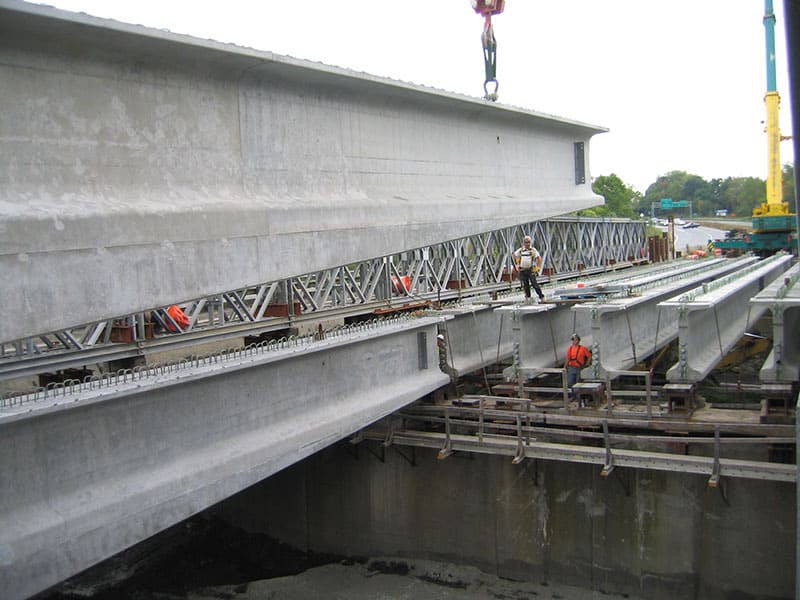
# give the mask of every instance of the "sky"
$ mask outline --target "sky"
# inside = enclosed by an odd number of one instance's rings
[[[592,177],[614,174],[642,194],[659,176],[678,169],[707,179],[750,176],[767,179],[766,111],[763,99],[767,86],[763,0],[506,0],[505,12],[492,18],[497,46],[498,103],[609,128],[609,132],[595,135],[590,142],[590,170]],[[287,0],[281,2],[254,0],[51,0],[41,3],[63,9],[300,58],[478,98],[483,97],[484,69],[481,40],[484,19],[473,11],[469,0],[433,0],[425,3],[383,0]],[[782,0],[775,0],[777,87],[781,97],[780,126],[784,136],[792,132]],[[781,143],[781,164],[793,162],[791,141]]]

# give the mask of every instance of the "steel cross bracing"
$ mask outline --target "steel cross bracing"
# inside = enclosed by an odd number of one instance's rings
[[[520,246],[525,235],[531,235],[544,258],[545,281],[603,269],[608,265],[641,259],[645,245],[645,223],[620,219],[600,219],[572,217],[533,222],[356,263],[187,301],[175,299],[190,319],[190,325],[180,334],[168,334],[171,340],[201,331],[225,329],[240,334],[286,329],[293,321],[368,313],[383,308],[400,308],[416,302],[457,299],[464,296],[508,289],[514,250]],[[111,347],[120,351],[121,344],[115,343],[112,334],[115,327],[127,332],[129,342],[137,344],[152,343],[148,330],[151,321],[165,331],[178,328],[164,307],[153,307],[131,315],[121,315],[116,319],[84,324],[30,338],[0,342],[0,380],[22,373],[22,363],[33,360],[48,360],[48,356],[86,353]],[[282,307],[286,314],[276,317],[275,305]]]
[[[536,459],[593,464],[602,468],[600,475],[608,476],[616,466],[707,475],[709,487],[717,487],[720,477],[796,482],[797,466],[760,460],[740,460],[735,450],[727,457],[721,456],[724,447],[784,444],[794,441],[794,425],[777,425],[677,422],[670,420],[633,418],[609,420],[601,416],[573,415],[533,408],[528,401],[517,399],[513,408],[496,409],[497,402],[508,407],[514,400],[504,397],[469,397],[461,400],[474,403],[469,406],[415,404],[360,431],[351,441],[378,440],[386,447],[393,444],[437,449],[439,459],[445,459],[457,452],[490,454],[509,457],[514,465],[528,459]],[[679,431],[692,431],[693,436],[673,436],[668,432],[677,425]],[[690,444],[696,448],[705,446],[706,450],[687,450]],[[674,451],[676,441],[682,451]],[[642,434],[641,430],[650,430],[650,434]]]

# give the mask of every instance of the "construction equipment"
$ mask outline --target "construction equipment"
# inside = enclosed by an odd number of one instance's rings
[[[505,0],[472,0],[472,6],[476,13],[484,16],[484,28],[481,37],[483,48],[485,67],[484,98],[491,101],[496,101],[498,97],[499,84],[496,78],[496,53],[497,45],[491,20],[491,16],[503,13]]]
[[[780,141],[790,138],[781,136],[779,125],[779,109],[780,99],[776,84],[775,47],[775,19],[772,0],[765,0],[764,26],[766,35],[767,73],[767,90],[765,97],[767,112],[766,129],[768,144],[768,164],[766,184],[766,201],[752,211],[752,234],[714,241],[714,247],[723,250],[751,251],[757,254],[771,254],[779,250],[793,251],[795,241],[796,214],[790,212],[789,203],[783,200],[781,163],[780,158]]]

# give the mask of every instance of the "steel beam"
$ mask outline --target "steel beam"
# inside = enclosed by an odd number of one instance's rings
[[[792,255],[776,255],[737,271],[712,283],[697,287],[659,304],[671,321],[677,320],[679,343],[679,361],[667,371],[667,381],[674,383],[697,383],[706,377],[714,367],[740,339],[750,325],[755,322],[766,309],[764,304],[751,304],[750,300],[791,266]]]
[[[523,236],[529,234],[540,240],[547,258],[543,268],[552,274],[543,279],[551,281],[572,278],[578,274],[577,266],[582,265],[581,273],[604,271],[611,262],[615,268],[631,267],[637,262],[629,260],[633,248],[645,247],[645,231],[643,222],[571,217],[523,224],[409,251],[306,274],[285,280],[264,283],[182,303],[191,318],[190,329],[168,336],[174,339],[199,330],[247,328],[254,331],[287,328],[302,321],[339,318],[393,308],[421,301],[446,302],[475,295],[508,291],[513,284],[508,282],[513,250],[521,246]],[[146,331],[131,329],[132,344],[126,349],[109,340],[114,321],[123,319],[143,324],[153,312],[162,313],[164,307],[150,307],[144,312],[116,319],[77,325],[68,329],[8,343],[0,342],[0,381],[22,374],[56,370],[70,364],[79,365],[94,363],[91,354],[98,356],[105,353],[92,351],[94,347],[106,347],[107,354],[137,354],[152,342]],[[275,316],[275,303],[289,307],[288,295],[293,298],[292,313],[282,317]],[[408,288],[393,285],[393,280],[407,276]],[[79,349],[68,341],[72,337],[80,340]],[[593,245],[581,242],[590,232]],[[603,250],[585,254],[591,248]]]
[[[208,507],[380,419],[450,381],[438,367],[436,340],[439,318],[423,318],[357,326],[320,341],[307,338],[256,347],[168,366],[124,372],[112,377],[54,389],[0,410],[0,433],[4,449],[0,456],[0,587],[4,600],[25,599]]]
[[[797,469],[795,465],[704,456],[691,456],[666,452],[659,452],[545,442],[530,437],[496,436],[480,438],[472,435],[418,431],[393,431],[392,444],[435,449],[447,448],[451,454],[459,451],[512,457],[515,465],[527,458],[598,465],[604,469],[610,467],[626,467],[697,474],[709,477],[729,477],[779,481],[793,483],[797,481]],[[364,439],[383,439],[383,433],[377,428],[367,430],[361,434]]]
[[[0,10],[0,167],[0,270],[12,285],[0,285],[0,340],[9,341],[312,272],[576,211],[603,202],[591,189],[589,141],[602,127],[278,55],[11,0],[3,0]],[[577,165],[576,144],[584,150]]]
[[[793,383],[800,380],[800,328],[800,286],[796,285],[800,277],[800,264],[796,264],[788,270],[750,300],[752,306],[762,307],[771,311],[773,328],[772,337],[772,349],[762,366],[759,377],[762,382],[777,383]]]

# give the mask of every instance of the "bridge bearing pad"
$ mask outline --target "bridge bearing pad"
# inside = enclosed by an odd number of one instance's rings
[[[577,398],[580,408],[587,407],[599,408],[602,404],[605,396],[605,384],[602,382],[577,382],[572,388],[574,396]]]
[[[662,390],[667,402],[667,412],[673,414],[684,414],[689,415],[693,412],[695,405],[695,401],[696,387],[694,383],[668,383],[663,386]]]
[[[794,405],[794,399],[796,396],[794,385],[790,383],[762,383],[761,388],[763,395],[761,406],[760,423],[783,424],[791,424],[794,420],[791,409]]]

